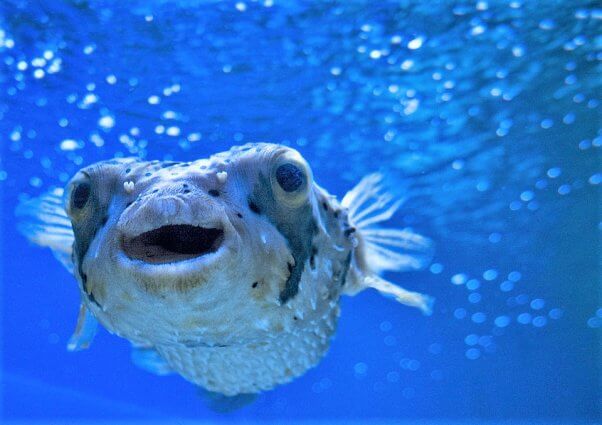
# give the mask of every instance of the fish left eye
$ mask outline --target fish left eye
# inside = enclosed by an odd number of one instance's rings
[[[304,183],[306,178],[304,174],[298,167],[290,163],[286,163],[279,166],[276,170],[276,179],[281,188],[286,192],[293,192],[299,189]]]
[[[296,151],[290,150],[286,150],[275,157],[270,167],[271,168],[270,177],[273,195],[278,202],[282,205],[289,208],[296,208],[307,202],[312,184],[312,175],[311,170],[306,162]]]

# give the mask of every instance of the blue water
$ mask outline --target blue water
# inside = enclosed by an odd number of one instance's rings
[[[384,421],[491,421],[596,423],[602,420],[602,298],[600,284],[600,202],[602,127],[602,8],[594,2],[580,1],[322,1],[227,1],[147,0],[117,1],[1,0],[0,5],[0,57],[1,329],[1,420],[58,422],[154,420],[175,423],[173,418],[213,421]],[[340,325],[326,360],[297,380],[260,396],[254,404],[226,416],[213,412],[195,387],[176,376],[158,377],[137,369],[130,361],[129,343],[101,330],[89,351],[70,353],[64,348],[75,325],[79,302],[76,282],[47,251],[29,244],[15,229],[14,209],[20,197],[40,195],[51,186],[62,186],[82,166],[110,157],[137,155],[151,159],[194,160],[248,141],[268,141],[297,147],[311,165],[317,182],[340,197],[367,172],[382,171],[395,194],[407,200],[391,224],[411,227],[436,241],[434,262],[424,271],[386,275],[390,280],[437,297],[434,313],[430,318],[369,291],[343,301]]]

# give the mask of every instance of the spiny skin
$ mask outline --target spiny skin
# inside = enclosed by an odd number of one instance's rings
[[[85,168],[74,177],[67,190],[67,206],[75,236],[73,259],[84,302],[97,319],[110,331],[127,339],[136,345],[155,349],[183,377],[212,391],[230,395],[262,391],[291,380],[316,364],[325,353],[336,327],[340,294],[353,285],[354,273],[351,257],[354,247],[354,236],[345,211],[335,199],[313,182],[310,168],[296,151],[279,145],[251,144],[190,163],[145,162],[132,159],[106,161]],[[148,262],[124,252],[140,236],[159,227],[185,225],[223,230],[223,239],[215,242],[215,250],[198,257],[167,263],[154,263],[150,251]],[[283,187],[275,172],[281,164],[294,164],[299,172]],[[292,190],[301,182],[305,184],[298,190]]]

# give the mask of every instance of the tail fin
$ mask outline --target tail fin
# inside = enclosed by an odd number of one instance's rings
[[[356,187],[346,194],[341,203],[348,211],[349,222],[357,229],[358,245],[355,250],[355,288],[350,288],[352,293],[356,293],[368,287],[373,288],[385,295],[392,295],[399,303],[419,308],[426,314],[431,314],[433,299],[426,295],[408,291],[385,280],[378,275],[385,271],[404,271],[420,269],[428,265],[432,256],[432,242],[408,229],[379,228],[378,224],[391,218],[402,203],[403,199],[394,201],[392,195],[382,190],[381,184],[383,177],[379,172],[364,177]]]
[[[18,219],[17,227],[22,234],[33,243],[40,246],[50,248],[55,257],[72,273],[74,269],[72,258],[72,252],[74,236],[71,224],[63,206],[63,189],[56,188],[50,190],[38,198],[33,198],[22,200],[17,207],[15,213]],[[82,302],[75,331],[68,343],[67,347],[69,351],[76,351],[88,348],[94,338],[98,322]]]
[[[72,250],[74,237],[70,221],[63,207],[63,189],[55,188],[37,198],[22,200],[15,210],[18,218],[18,228],[21,233],[34,244],[50,248],[55,256],[69,271],[73,273]]]

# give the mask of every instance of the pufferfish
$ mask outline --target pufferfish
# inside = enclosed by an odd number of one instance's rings
[[[397,286],[379,276],[386,270],[399,271],[423,268],[429,260],[431,241],[407,229],[381,228],[378,224],[391,218],[401,203],[382,190],[382,174],[369,174],[339,201],[314,182],[309,165],[296,150],[278,144],[246,144],[194,162],[145,161],[133,158],[107,160],[81,169],[63,190],[55,189],[39,198],[24,200],[17,210],[22,222],[19,229],[34,243],[48,247],[77,279],[81,300],[79,319],[67,349],[78,350],[89,347],[99,321],[108,331],[130,341],[134,349],[132,357],[136,365],[160,375],[174,372],[211,392],[229,396],[258,393],[293,380],[317,364],[326,353],[336,329],[341,295],[353,295],[369,287],[428,314],[431,310],[432,298]]]

